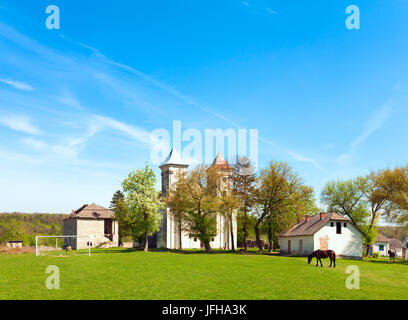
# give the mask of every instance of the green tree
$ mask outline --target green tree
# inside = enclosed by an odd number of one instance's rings
[[[378,224],[382,216],[390,216],[395,215],[398,211],[397,201],[395,199],[399,181],[395,170],[386,169],[373,172],[365,177],[358,177],[354,179],[343,181],[339,180],[330,182],[326,184],[322,191],[322,202],[326,204],[329,209],[337,212],[349,218],[353,224],[357,226],[363,233],[364,237],[364,244],[366,247],[366,256],[370,255],[371,246],[375,239],[377,234]]]
[[[387,169],[380,172],[380,178],[376,180],[381,191],[390,195],[385,211],[385,217],[390,222],[401,226],[408,230],[408,166],[402,166],[394,169],[393,170]]]
[[[132,237],[135,241],[134,232],[134,223],[133,216],[130,215],[130,211],[126,204],[125,197],[124,193],[119,190],[114,193],[110,204],[110,208],[114,215],[114,219],[118,222],[119,228],[119,238],[121,242],[127,238]]]
[[[125,196],[121,190],[119,190],[115,192],[110,203],[110,209],[113,210],[114,210],[120,200],[124,201],[125,200]]]
[[[122,185],[126,198],[126,202],[133,224],[133,231],[136,237],[143,235],[144,237],[144,251],[148,251],[148,237],[159,230],[160,223],[162,219],[160,211],[164,206],[155,188],[156,178],[152,169],[147,164],[144,169],[137,170],[129,174],[128,178],[122,181]]]
[[[26,232],[27,232],[26,228],[25,223],[14,218],[11,218],[4,226],[5,230],[0,239],[0,243],[5,242],[9,240],[21,240],[26,239]]]
[[[257,208],[256,212],[257,222],[254,227],[257,244],[261,253],[263,251],[263,247],[260,235],[261,231],[260,227],[262,223],[268,224],[268,219],[272,219],[269,223],[272,227],[272,221],[275,225],[280,223],[279,216],[289,212],[289,208],[297,203],[301,199],[302,191],[302,181],[297,174],[293,172],[292,168],[286,162],[281,162],[271,161],[268,168],[262,169],[258,178],[258,186],[256,190]]]
[[[326,183],[322,190],[321,197],[322,202],[327,206],[327,210],[339,213],[340,214],[349,218],[353,224],[360,227],[365,224],[369,214],[367,210],[366,196],[368,189],[368,178],[355,178],[357,179],[331,181]]]
[[[173,208],[177,206],[177,210],[183,213],[183,218],[184,222],[183,227],[190,237],[198,238],[204,245],[207,252],[211,251],[211,247],[210,242],[212,237],[216,236],[217,232],[216,225],[216,216],[220,209],[220,200],[217,194],[217,185],[219,176],[216,168],[202,165],[195,168],[185,175],[180,175],[174,186],[170,192],[174,200],[177,196],[176,205],[172,204]]]
[[[242,227],[244,248],[245,253],[247,251],[247,242],[249,234],[249,215],[252,208],[255,204],[255,187],[256,177],[255,170],[251,163],[249,159],[245,157],[240,157],[233,167],[232,182],[232,190],[239,202],[239,215],[238,221],[242,223],[238,223],[238,230],[241,230],[241,225]]]

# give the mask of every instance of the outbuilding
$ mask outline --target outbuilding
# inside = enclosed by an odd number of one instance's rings
[[[350,220],[337,213],[326,213],[322,212],[313,216],[307,215],[296,223],[284,231],[279,236],[281,253],[289,255],[298,255],[300,256],[307,255],[316,250],[334,250],[337,256],[362,259],[362,244],[363,234],[357,227],[352,224]]]

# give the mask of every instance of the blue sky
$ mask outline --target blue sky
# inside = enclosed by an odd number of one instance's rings
[[[151,0],[107,2],[63,0],[49,1],[3,1],[0,8],[0,211],[51,212],[69,212],[85,203],[108,205],[114,191],[120,187],[120,182],[130,171],[150,163],[160,178],[160,170],[149,161],[152,144],[148,137],[153,130],[162,128],[172,132],[173,121],[182,120],[182,129],[259,129],[259,166],[264,168],[271,159],[287,161],[319,195],[322,186],[330,179],[344,179],[366,174],[373,170],[405,164],[408,157],[407,139],[408,101],[408,2],[403,0],[383,1],[243,1],[227,0],[165,1]],[[51,3],[60,7],[61,30],[47,30],[45,8]],[[360,6],[361,30],[347,30],[345,8],[351,4]]]

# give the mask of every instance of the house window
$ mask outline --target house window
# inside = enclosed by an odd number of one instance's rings
[[[215,242],[215,238],[211,238],[212,243],[214,240]]]
[[[334,223],[332,221],[331,223],[331,227],[334,227]]]
[[[344,228],[347,228],[347,223],[344,223]]]
[[[337,234],[341,234],[342,232],[341,233],[342,230],[341,229],[342,225],[341,227],[341,222],[337,222],[336,225],[336,232]]]
[[[194,241],[197,242],[197,238],[194,238]]]
[[[384,245],[379,245],[379,251],[384,251]]]

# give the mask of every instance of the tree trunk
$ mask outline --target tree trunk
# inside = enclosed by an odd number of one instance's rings
[[[261,220],[258,220],[256,224],[255,225],[254,229],[256,238],[256,242],[259,249],[259,252],[263,252],[263,248],[262,241],[261,242],[259,227]]]
[[[369,257],[370,253],[371,246],[369,245],[371,244],[367,244],[366,247],[366,253],[365,257]]]
[[[231,247],[232,251],[235,251],[234,236],[233,228],[233,224],[232,213],[230,216],[230,227],[231,243]]]
[[[244,234],[244,252],[247,252],[248,245],[247,244],[248,233],[247,222],[247,214],[245,210],[244,215],[244,220],[243,224]]]
[[[272,250],[272,241],[273,239],[272,228],[270,225],[268,228],[268,241],[269,243],[268,252],[270,252],[271,254]]]
[[[273,251],[275,251],[276,253],[277,247],[277,241],[278,241],[277,237],[274,237],[273,242]]]
[[[205,250],[208,252],[212,251],[211,250],[211,246],[209,242],[210,241],[206,241],[204,242]]]
[[[146,232],[145,235],[145,240],[144,251],[147,252],[148,250],[148,232]]]

